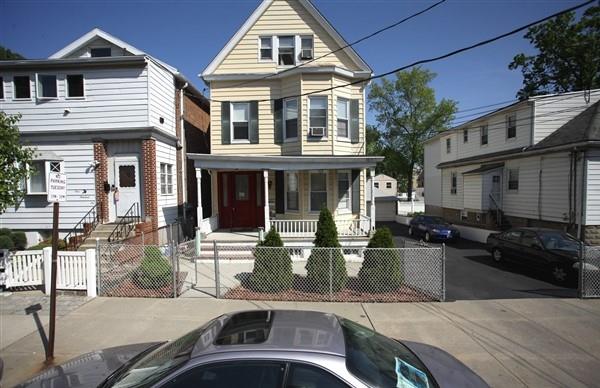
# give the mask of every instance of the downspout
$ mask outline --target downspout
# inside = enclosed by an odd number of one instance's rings
[[[186,83],[180,88],[179,99],[179,109],[180,131],[180,135],[182,144],[182,148],[180,151],[182,154],[181,158],[182,162],[182,187],[181,187],[183,195],[183,217],[185,221],[187,218],[187,177],[186,142],[184,123],[184,110],[183,105],[184,101],[183,94],[184,96],[184,91],[188,86],[188,82],[184,82]]]
[[[586,150],[584,150],[582,156],[582,177],[581,181],[582,185],[581,193],[580,216],[580,220],[578,230],[578,237],[581,241],[584,237],[584,234],[582,230],[582,226],[585,221],[585,211],[586,193],[587,177],[586,154]]]

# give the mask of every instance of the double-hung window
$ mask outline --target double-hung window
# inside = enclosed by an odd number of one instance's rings
[[[66,82],[67,98],[79,98],[84,97],[84,79],[82,74],[70,74],[66,76]]]
[[[173,165],[165,163],[160,163],[160,173],[161,195],[168,195],[173,194]]]
[[[457,194],[457,174],[456,172],[452,172],[451,175],[451,191],[450,191],[453,195]]]
[[[325,172],[310,172],[310,212],[319,212],[321,208],[327,206],[327,177]]]
[[[519,172],[518,168],[510,168],[512,169],[508,169],[508,190],[514,191],[518,190],[519,186]]]
[[[310,96],[309,99],[309,123],[310,131],[312,136],[327,136],[327,96]]]
[[[446,153],[449,154],[451,153],[451,140],[452,139],[448,138],[446,140]]]
[[[30,81],[30,77],[26,75],[27,76],[13,76],[13,99],[31,99]]]
[[[33,160],[29,166],[31,174],[27,180],[27,194],[34,195],[47,193],[47,184],[48,174],[51,172],[61,172],[61,161]]]
[[[37,99],[54,99],[58,97],[57,90],[57,79],[56,75],[38,74],[37,77]]]
[[[295,36],[278,36],[278,64],[282,66],[287,66],[295,64]]]
[[[288,172],[286,175],[286,211],[299,211],[299,187],[298,172]]]
[[[351,171],[340,171],[337,173],[338,193],[338,210],[346,211],[351,209],[351,184],[350,186],[351,178]]]
[[[240,103],[231,103],[231,136],[232,142],[236,142],[240,143],[249,142],[249,103],[245,102]]]
[[[468,134],[468,132],[469,134],[468,129],[464,129],[463,132],[463,143],[468,143],[468,138],[469,138]]]
[[[284,129],[285,139],[297,139],[298,135],[298,99],[296,98],[284,100]]]
[[[301,47],[300,58],[303,60],[310,60],[314,58],[314,50],[313,37],[311,36],[302,36],[301,39]]]
[[[516,136],[516,114],[512,114],[507,117],[507,131],[506,133],[507,139],[515,138]]]
[[[340,138],[349,139],[349,100],[341,98],[337,98],[337,136]]]
[[[272,61],[273,57],[273,39],[272,35],[267,37],[260,37],[260,60],[263,61]]]
[[[481,141],[481,145],[487,145],[488,143],[488,125],[486,124],[487,125],[483,125],[480,127]]]

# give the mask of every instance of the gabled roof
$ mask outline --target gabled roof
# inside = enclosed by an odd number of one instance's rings
[[[538,149],[574,143],[590,141],[596,141],[600,140],[600,101],[597,101],[565,124],[532,147],[531,149]]]
[[[375,176],[374,179],[386,179],[393,180],[395,181],[396,179],[385,174],[379,174]]]
[[[216,69],[233,49],[247,33],[273,2],[275,0],[263,0],[260,4],[212,61],[203,71],[200,76],[204,77],[213,73]],[[349,45],[340,34],[331,24],[309,0],[296,0],[298,4],[301,4],[336,42],[341,47]],[[362,70],[372,73],[372,69],[370,67],[351,46],[343,50]]]
[[[105,40],[116,46],[121,48],[133,55],[142,55],[147,54],[142,51],[127,43],[98,28],[95,28],[90,31],[63,48],[50,56],[49,59],[59,59],[64,58],[80,49],[94,40],[100,38]]]

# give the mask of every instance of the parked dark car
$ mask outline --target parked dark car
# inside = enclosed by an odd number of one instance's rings
[[[411,236],[422,236],[425,241],[453,241],[460,238],[460,234],[459,230],[441,217],[425,215],[419,215],[412,219],[409,224],[408,234]]]
[[[514,228],[502,233],[490,234],[487,239],[487,249],[495,262],[508,261],[543,270],[557,283],[566,283],[577,279],[581,246],[581,242],[563,231],[541,228]]]
[[[51,368],[20,386],[25,387],[118,387],[220,388],[239,387],[249,388],[302,387],[326,388],[359,387],[412,387],[425,388],[448,387],[488,387],[479,376],[451,355],[440,349],[420,343],[396,341],[349,320],[329,313],[305,311],[270,310],[256,310],[223,315],[172,342],[136,345],[105,350],[85,355],[59,366]]]

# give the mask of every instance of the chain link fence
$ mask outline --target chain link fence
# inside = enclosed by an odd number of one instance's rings
[[[600,246],[583,246],[582,251],[582,261],[578,268],[584,269],[579,272],[579,280],[580,294],[582,298],[600,298]]]

